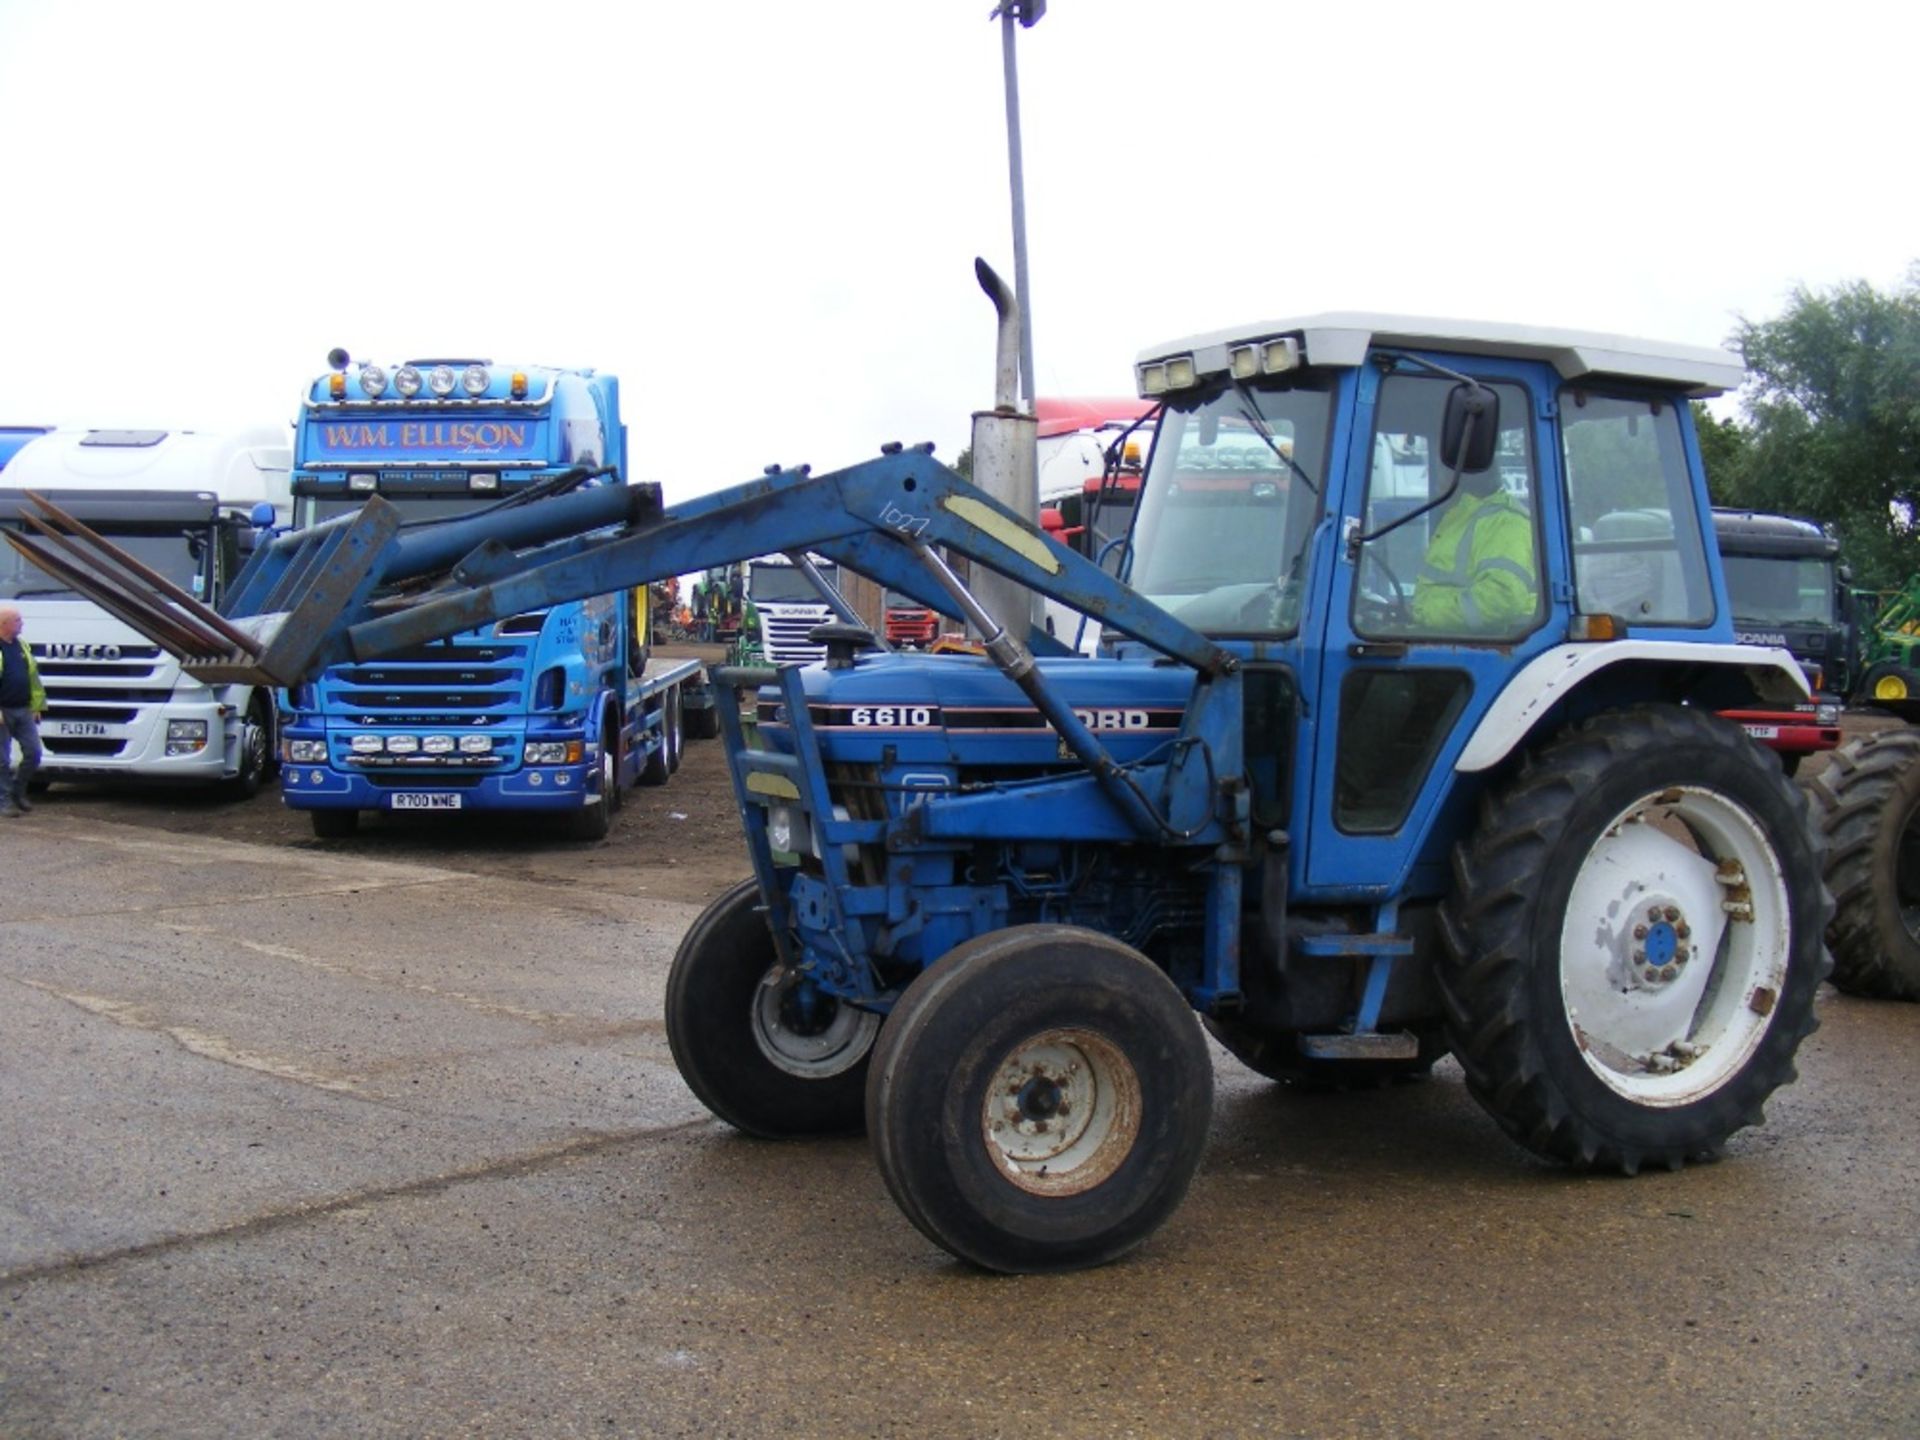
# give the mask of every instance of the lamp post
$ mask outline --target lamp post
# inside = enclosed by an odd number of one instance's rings
[[[1035,394],[1032,342],[1031,309],[1026,244],[1022,155],[1021,151],[1015,37],[1015,22],[1022,28],[1032,28],[1045,14],[1047,0],[1003,0],[993,14],[1001,20],[1015,271],[1015,294],[1019,309],[1020,331],[1020,392],[1030,410]]]

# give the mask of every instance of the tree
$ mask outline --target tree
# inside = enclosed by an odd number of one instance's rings
[[[1742,494],[1746,484],[1747,466],[1752,443],[1751,433],[1733,418],[1717,419],[1704,404],[1696,401],[1691,406],[1711,498],[1716,504],[1745,505]]]
[[[1920,569],[1920,264],[1914,265],[1902,286],[1888,295],[1861,281],[1819,293],[1796,287],[1782,316],[1766,322],[1741,321],[1733,339],[1750,372],[1742,397],[1748,436],[1744,456],[1728,442],[1717,458],[1728,473],[1715,497],[1744,506],[1808,515],[1835,527],[1860,584],[1877,589],[1898,585]]]

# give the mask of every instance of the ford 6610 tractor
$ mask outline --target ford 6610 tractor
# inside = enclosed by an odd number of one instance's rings
[[[1738,382],[1726,353],[1522,328],[1344,315],[1258,324],[1153,348],[1137,365],[1141,394],[1161,405],[1124,585],[915,448],[823,475],[786,469],[664,511],[652,489],[598,490],[402,532],[385,504],[265,547],[222,617],[143,587],[81,541],[39,552],[77,572],[207,677],[303,681],[328,664],[428,646],[489,619],[771,552],[811,551],[969,621],[986,637],[984,657],[885,654],[854,624],[823,625],[824,664],[719,672],[736,699],[720,713],[754,876],[716,901],[686,934],[670,973],[667,1032],[687,1084],[722,1120],[759,1137],[865,1130],[893,1198],[934,1243],[986,1268],[1026,1272],[1096,1265],[1141,1242],[1175,1210],[1202,1156],[1214,1086],[1203,1026],[1251,1068],[1278,1081],[1352,1083],[1423,1070],[1451,1050],[1474,1097],[1528,1151],[1572,1165],[1630,1172],[1714,1155],[1784,1081],[1813,1018],[1829,904],[1804,802],[1774,760],[1714,711],[1805,695],[1791,656],[1735,643],[1687,401]],[[1099,658],[1036,656],[1026,616],[991,616],[945,562],[953,555],[1098,618],[1121,642]]]

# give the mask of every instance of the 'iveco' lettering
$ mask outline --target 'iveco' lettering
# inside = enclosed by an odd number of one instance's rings
[[[106,661],[117,661],[122,658],[121,648],[118,644],[100,643],[49,642],[33,646],[35,655],[42,659],[76,659]]]
[[[328,424],[323,427],[326,447],[333,449],[392,449],[470,453],[526,447],[527,429],[525,422],[410,421],[393,424]]]
[[[1150,727],[1150,717],[1144,709],[1075,709],[1074,714],[1081,724],[1092,730],[1143,730]]]

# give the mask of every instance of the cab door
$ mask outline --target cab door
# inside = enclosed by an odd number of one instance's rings
[[[1542,451],[1548,449],[1552,376],[1542,367],[1444,356],[1443,364],[1485,386],[1498,400],[1497,416],[1482,416],[1497,435],[1488,467],[1456,476],[1443,454],[1449,397],[1463,382],[1410,359],[1363,371],[1320,664],[1321,720],[1315,727],[1306,881],[1320,898],[1383,899],[1445,885],[1444,865],[1427,855],[1428,874],[1411,875],[1452,782],[1451,765],[1513,671],[1552,642],[1553,599],[1546,581]]]

